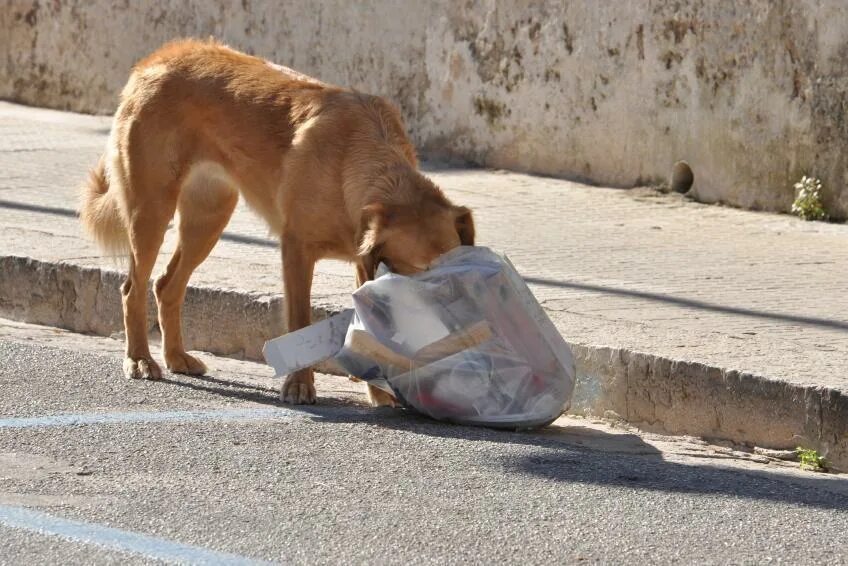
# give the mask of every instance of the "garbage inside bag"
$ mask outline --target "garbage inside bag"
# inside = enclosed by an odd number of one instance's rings
[[[319,339],[318,356],[338,349],[335,358],[345,370],[395,395],[403,405],[437,419],[469,424],[511,428],[530,428],[552,423],[569,405],[576,377],[571,351],[508,259],[482,247],[459,247],[439,258],[430,270],[410,277],[387,273],[363,285],[353,294],[354,314],[342,313],[343,319],[320,322],[332,330]],[[305,364],[310,356],[303,356],[303,339],[295,341],[298,331],[285,343],[286,336],[266,344],[266,359],[279,371],[293,372],[292,359]],[[350,322],[341,344],[341,325]]]

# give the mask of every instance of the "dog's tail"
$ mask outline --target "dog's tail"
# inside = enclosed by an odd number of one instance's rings
[[[81,187],[81,202],[79,212],[80,220],[84,230],[107,253],[118,255],[127,255],[129,251],[129,240],[127,230],[120,211],[116,190],[109,190],[110,185],[105,168],[104,158],[102,156],[97,165],[91,170],[88,181]]]

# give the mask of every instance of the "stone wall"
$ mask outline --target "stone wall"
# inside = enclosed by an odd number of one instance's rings
[[[694,195],[701,200],[758,209],[787,210],[793,198],[792,184],[805,172],[823,178],[830,213],[844,218],[848,212],[848,4],[843,0],[702,0],[540,1],[536,2],[373,0],[364,4],[342,0],[251,1],[197,0],[116,1],[112,0],[6,0],[0,7],[0,97],[38,105],[88,112],[111,112],[132,62],[165,41],[180,36],[213,36],[239,48],[339,84],[386,95],[400,105],[416,143],[427,154],[467,160],[489,166],[579,179],[605,185],[626,187],[665,181],[675,160],[687,159],[695,173]]]

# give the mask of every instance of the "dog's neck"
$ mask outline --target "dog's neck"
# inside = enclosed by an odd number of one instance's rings
[[[345,192],[351,217],[357,220],[362,209],[367,206],[377,204],[401,207],[417,207],[421,202],[432,201],[449,204],[443,193],[432,181],[422,174],[395,149],[388,154],[392,159],[369,159],[357,164],[357,169],[346,181],[347,187]],[[357,183],[361,185],[354,188],[353,183]]]

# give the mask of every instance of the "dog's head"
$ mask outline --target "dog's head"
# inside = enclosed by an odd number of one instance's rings
[[[424,199],[415,205],[400,205],[370,204],[363,209],[358,237],[360,260],[369,278],[373,280],[377,264],[384,263],[395,273],[409,275],[426,270],[436,258],[460,245],[474,245],[475,232],[472,214],[468,208],[452,205],[444,198]]]

